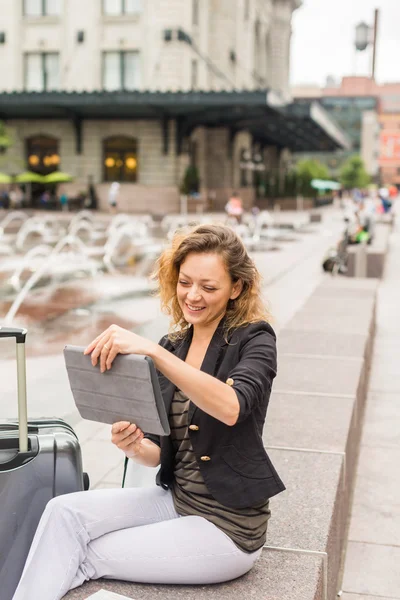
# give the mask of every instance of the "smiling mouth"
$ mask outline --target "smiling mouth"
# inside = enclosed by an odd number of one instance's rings
[[[185,306],[191,311],[194,312],[198,312],[202,311],[205,307],[197,307],[190,305],[186,303],[185,302]]]

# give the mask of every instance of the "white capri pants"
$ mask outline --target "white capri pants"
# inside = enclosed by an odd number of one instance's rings
[[[34,538],[19,585],[12,600],[60,600],[69,590],[82,585],[85,581],[102,577],[143,583],[164,584],[213,584],[237,578],[250,570],[261,553],[262,549],[250,554],[241,551],[226,534],[202,517],[195,516],[181,517],[175,510],[171,492],[158,488],[143,488],[105,489],[73,493],[56,497],[49,502],[43,514]]]

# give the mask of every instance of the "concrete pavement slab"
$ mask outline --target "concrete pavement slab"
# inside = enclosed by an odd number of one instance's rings
[[[336,454],[269,449],[268,453],[287,487],[287,491],[271,500],[272,517],[269,523],[267,542],[269,546],[291,548],[323,552],[327,552],[328,570],[328,588],[332,597],[336,590],[346,517],[345,503],[344,456]]]
[[[366,298],[360,297],[360,293],[357,297],[352,298],[346,297],[342,297],[341,293],[333,293],[328,297],[323,297],[313,294],[308,300],[301,310],[303,313],[322,314],[326,316],[333,315],[347,316],[350,313],[356,312],[357,315],[366,315],[371,314],[376,299],[372,296]]]
[[[278,353],[278,357],[282,354],[303,354],[327,356],[349,357],[363,357],[367,346],[368,338],[368,333],[352,334],[348,334],[344,332],[324,332],[321,336],[321,332],[308,331],[306,332],[299,330],[286,327],[279,334],[277,339]]]
[[[360,453],[353,502],[352,514],[350,523],[349,540],[396,546],[400,547],[400,483],[398,475],[400,460],[400,448],[374,448],[363,446]]]
[[[77,435],[81,445],[93,439],[98,439],[97,434],[105,428],[103,427],[107,427],[109,433],[110,431],[110,426],[108,425],[104,426],[103,424],[96,422],[81,419],[77,412],[77,417],[79,420],[76,424],[72,425],[72,423],[70,423],[74,428],[75,432]],[[110,441],[110,434],[108,438]]]
[[[399,448],[400,438],[400,422],[399,399],[399,392],[390,393],[376,392],[371,391],[368,396],[363,429],[362,440],[362,444],[372,448],[377,447],[384,448],[386,447]]]
[[[274,384],[274,391],[312,392],[317,394],[344,395],[355,397],[360,384],[360,372],[363,366],[363,359],[354,357],[350,358],[332,358],[313,356],[306,356],[280,355],[279,360],[278,374]]]
[[[381,326],[377,330],[374,342],[374,357],[381,356],[387,357],[391,360],[393,356],[400,356],[400,335],[392,332],[388,335],[381,333]]]
[[[340,493],[342,480],[343,456],[336,454],[327,454],[315,452],[306,452],[271,449],[267,448],[268,454],[287,487],[286,491],[271,499],[271,506],[272,516],[268,527],[267,544],[273,546],[310,550],[325,551],[328,540],[330,525],[334,512],[337,493]]]
[[[400,393],[400,378],[399,357],[395,355],[389,356],[382,356],[376,355],[374,358],[370,378],[370,390],[374,392],[377,391],[382,393],[389,392],[396,392]]]
[[[395,598],[399,597],[400,583],[400,547],[386,546],[375,544],[369,544],[350,541],[348,544],[345,565],[345,573],[342,587],[345,592],[350,592],[362,595],[364,594],[373,596]]]
[[[347,446],[355,402],[355,398],[328,397],[313,395],[297,395],[293,393],[284,394],[277,392],[273,392],[270,401],[267,420],[263,437],[265,445],[339,452],[344,452]],[[329,423],[329,435],[327,435],[327,423]]]
[[[326,275],[323,286],[321,286],[314,292],[317,294],[323,296],[330,296],[333,290],[340,290],[340,295],[344,297],[345,295],[353,296],[362,292],[361,296],[365,296],[369,293],[374,294],[379,284],[379,280],[363,278],[351,279],[343,277],[333,277],[330,275]]]
[[[121,488],[123,479],[124,463],[124,456],[121,456],[120,462],[118,462],[117,466],[110,470],[104,477],[105,478],[100,479],[96,486],[91,486],[98,488],[110,487],[115,488]]]
[[[109,590],[136,600],[239,600],[253,598],[257,600],[311,600],[323,600],[321,573],[321,557],[317,556],[265,550],[252,570],[244,576],[231,582],[207,586],[184,586],[131,584],[126,582],[103,580],[89,582],[81,587],[71,591],[65,596],[63,600],[86,600],[88,596],[101,589]]]
[[[27,361],[27,384],[28,414],[29,418],[43,417],[62,417],[76,411],[75,404],[69,386],[67,374],[62,355],[40,357]],[[16,388],[16,360],[0,361],[0,378],[2,382],[2,393],[0,399],[0,413],[3,418],[15,417],[17,413]]]
[[[328,332],[344,332],[348,334],[362,334],[370,330],[372,323],[371,314],[369,310],[364,313],[358,313],[355,305],[353,312],[342,315],[331,314],[324,312],[316,314],[301,310],[297,312],[295,316],[291,319],[287,325],[291,329],[295,329],[305,331],[319,331],[323,333]]]
[[[373,596],[362,594],[363,595],[349,593],[345,593],[341,595],[341,600],[400,600],[400,596],[395,598],[391,598],[380,596]]]
[[[111,443],[89,440],[91,441],[82,445],[82,453],[83,469],[87,471],[89,475],[91,488],[95,488],[103,480],[108,483],[108,476],[116,469],[121,469],[122,474],[123,464],[123,457],[121,451]],[[119,488],[122,480],[122,475],[119,481]]]

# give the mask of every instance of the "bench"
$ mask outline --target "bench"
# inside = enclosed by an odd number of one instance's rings
[[[133,599],[152,600],[239,600],[246,596],[264,600],[333,600],[337,593],[346,537],[347,524],[367,386],[372,344],[375,328],[375,300],[378,281],[370,279],[352,279],[327,277],[278,336],[279,373],[274,385],[264,437],[264,444],[288,489],[271,501],[272,518],[267,532],[267,544],[259,561],[250,573],[237,580],[213,586],[194,586],[144,585],[104,580],[92,581],[66,595],[64,600],[83,600],[100,589],[106,589]]]
[[[366,246],[366,276],[369,278],[382,278],[385,260],[388,249],[390,230],[391,232],[390,226],[385,223],[377,223],[375,226],[375,233],[371,244]],[[352,245],[347,248],[348,256],[346,277],[354,277],[356,272],[356,267],[357,253],[362,252],[363,248],[358,244]]]

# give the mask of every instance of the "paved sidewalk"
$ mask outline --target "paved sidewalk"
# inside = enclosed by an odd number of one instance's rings
[[[400,389],[400,369],[399,365],[400,349],[400,224],[396,225],[391,237],[384,277],[379,289],[377,312],[377,327],[368,397],[354,495],[343,581],[343,600],[400,600]]]

